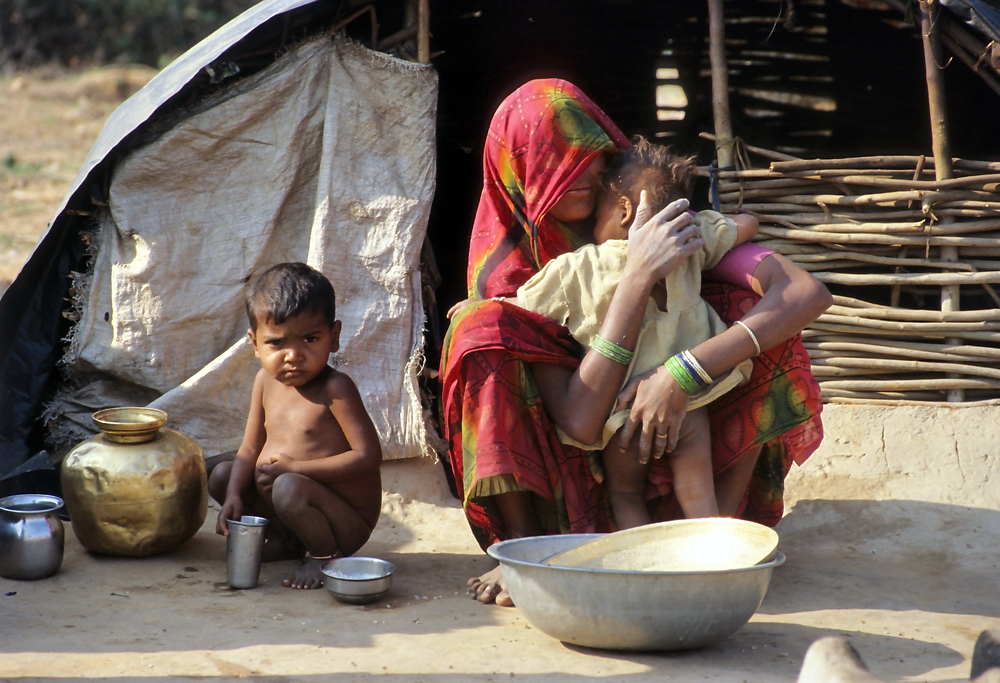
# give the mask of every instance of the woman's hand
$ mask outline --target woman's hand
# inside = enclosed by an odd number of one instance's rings
[[[455,304],[448,310],[446,314],[446,318],[450,320],[451,319],[475,301],[467,298]]]
[[[629,230],[629,249],[623,280],[630,274],[642,274],[652,283],[662,280],[702,246],[703,242],[691,216],[687,212],[690,202],[686,199],[676,200],[650,218],[651,213],[647,193],[643,190],[635,218]]]
[[[631,411],[620,432],[620,449],[625,452],[635,435],[636,429],[640,431],[639,438],[640,464],[647,464],[651,456],[658,459],[675,448],[679,438],[681,426],[687,413],[689,398],[666,368],[662,366],[657,369],[632,378],[618,395],[615,411],[623,410],[631,401]]]

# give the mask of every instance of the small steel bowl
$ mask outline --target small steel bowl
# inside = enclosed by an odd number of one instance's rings
[[[392,563],[377,558],[365,557],[344,557],[325,562],[321,569],[324,575],[324,585],[337,601],[350,604],[366,604],[378,600],[386,595],[390,590],[392,577],[395,567]]]

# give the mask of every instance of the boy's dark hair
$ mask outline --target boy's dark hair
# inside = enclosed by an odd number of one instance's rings
[[[692,191],[693,180],[698,168],[694,156],[686,157],[678,155],[669,147],[651,143],[640,134],[633,138],[633,146],[618,152],[611,159],[604,177],[604,188],[615,195],[628,197],[634,206],[638,206],[641,190],[646,190],[654,212],[659,211],[671,202],[681,198],[689,198]]]
[[[335,322],[335,294],[333,286],[323,274],[303,263],[297,262],[286,262],[270,267],[259,276],[251,287],[246,299],[246,310],[251,328],[256,331],[259,321],[283,324],[288,318],[305,313],[321,313],[331,328]]]

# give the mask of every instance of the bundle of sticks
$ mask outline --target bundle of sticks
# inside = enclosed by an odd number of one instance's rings
[[[722,213],[750,213],[761,221],[757,242],[789,258],[824,283],[834,292],[834,305],[802,334],[826,402],[876,402],[898,404],[952,401],[976,402],[1000,399],[1000,296],[993,285],[1000,285],[1000,162],[955,160],[951,180],[935,180],[933,160],[920,156],[881,156],[834,159],[801,160],[753,147],[747,148],[772,160],[768,169],[718,171],[718,189]]]

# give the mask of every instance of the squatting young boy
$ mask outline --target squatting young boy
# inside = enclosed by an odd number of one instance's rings
[[[634,353],[602,340],[598,335],[626,263],[628,231],[644,191],[655,213],[675,200],[689,197],[696,168],[693,159],[678,156],[663,146],[652,144],[640,136],[633,147],[618,152],[610,161],[596,209],[595,243],[551,260],[520,288],[513,303],[562,323],[585,348],[594,348],[609,358],[630,367],[625,381],[665,364],[691,399],[676,447],[667,453],[672,471],[674,491],[686,518],[719,516],[714,489],[707,404],[750,377],[752,364],[747,360],[722,377],[709,378],[688,349],[726,330],[726,325],[700,296],[701,272],[714,267],[732,247],[752,239],[757,230],[757,219],[744,214],[731,219],[713,211],[701,211],[694,218],[704,245],[654,289],[646,310]],[[621,451],[619,431],[629,413],[622,409],[609,417],[598,444],[581,444],[560,430],[560,440],[589,450],[602,449],[606,476],[605,484],[618,528],[629,528],[651,522],[645,506],[646,464],[639,459],[638,439],[633,439],[628,451]]]
[[[228,536],[227,521],[249,513],[269,518],[264,560],[301,558],[304,565],[284,579],[283,586],[313,590],[323,585],[322,565],[327,559],[354,554],[368,540],[379,517],[381,505],[381,449],[375,429],[351,378],[327,365],[329,354],[338,350],[341,324],[335,317],[335,293],[327,277],[303,263],[281,263],[265,271],[253,285],[246,301],[250,339],[262,366],[256,375],[244,437],[234,461],[216,466],[209,479],[209,492],[221,505],[216,531]]]

